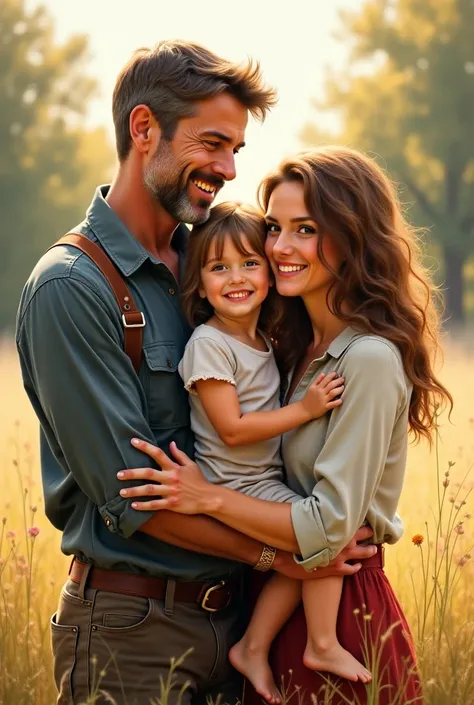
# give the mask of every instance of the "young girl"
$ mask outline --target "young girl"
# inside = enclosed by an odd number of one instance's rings
[[[187,271],[183,283],[183,308],[194,329],[179,367],[180,374],[190,395],[191,424],[195,437],[195,459],[207,480],[267,501],[294,502],[302,499],[284,484],[280,447],[281,435],[341,405],[344,380],[335,373],[319,376],[300,401],[280,407],[280,377],[268,332],[277,328],[281,302],[272,286],[270,270],[264,251],[266,231],[263,215],[252,207],[235,203],[225,203],[215,206],[207,223],[193,228],[189,243]],[[351,654],[339,645],[336,635],[336,624],[342,579],[330,578],[306,581],[304,585],[276,573],[268,582],[256,606],[248,631],[259,635],[260,651],[249,656],[247,636],[230,651],[230,660],[237,669],[246,675],[260,694],[271,704],[280,700],[268,663],[268,651],[274,638],[303,597],[308,626],[308,643],[304,661],[314,669],[331,672],[353,681],[369,682],[371,675]]]

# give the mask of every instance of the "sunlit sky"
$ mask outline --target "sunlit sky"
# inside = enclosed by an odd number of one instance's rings
[[[100,95],[90,106],[90,122],[107,126],[112,138],[111,97],[116,75],[134,50],[142,46],[151,46],[161,39],[180,38],[198,41],[222,56],[236,60],[251,56],[260,61],[267,81],[278,89],[279,103],[262,127],[256,123],[249,125],[246,136],[247,145],[237,158],[237,178],[222,191],[221,198],[253,201],[258,181],[286,155],[302,148],[297,135],[307,121],[317,116],[311,102],[322,95],[326,66],[340,67],[346,59],[345,47],[332,36],[338,25],[338,10],[350,7],[356,9],[362,5],[362,0],[221,0],[211,3],[186,0],[48,0],[42,0],[56,22],[56,39],[62,41],[74,32],[89,34],[91,58],[87,71],[99,80]],[[325,125],[334,118],[325,116],[319,120]]]

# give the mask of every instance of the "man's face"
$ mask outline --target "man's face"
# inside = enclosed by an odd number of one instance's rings
[[[210,209],[215,197],[226,181],[234,179],[236,174],[235,163],[235,156],[244,144],[244,136],[248,118],[248,110],[228,93],[223,93],[215,97],[196,104],[196,114],[192,117],[183,119],[179,121],[172,139],[168,141],[162,137],[154,154],[143,170],[144,183],[154,197],[175,220],[191,224],[205,223],[209,216]]]

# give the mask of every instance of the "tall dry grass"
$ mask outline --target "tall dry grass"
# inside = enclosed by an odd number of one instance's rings
[[[474,478],[469,472],[474,460],[474,346],[466,338],[462,344],[451,342],[446,348],[446,359],[441,377],[453,394],[456,404],[451,423],[440,418],[440,438],[431,454],[425,444],[411,448],[404,491],[400,510],[406,526],[405,536],[398,545],[386,551],[388,574],[405,609],[416,639],[428,705],[474,705],[474,602],[472,592],[474,573],[471,555],[474,534],[470,493]],[[37,443],[38,435],[37,423],[22,388],[15,352],[11,343],[4,340],[0,345],[0,466],[2,470],[0,502],[0,705],[54,705],[55,693],[51,675],[49,619],[55,608],[69,562],[59,551],[59,535],[49,524],[43,513]],[[370,692],[367,705],[377,705],[377,692]],[[416,544],[411,538],[419,534]]]

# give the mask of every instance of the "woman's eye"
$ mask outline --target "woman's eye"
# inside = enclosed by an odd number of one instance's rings
[[[279,226],[275,224],[271,223],[267,223],[266,228],[267,233],[275,233],[279,231]]]
[[[298,232],[302,234],[315,234],[316,232],[315,228],[312,227],[307,225],[303,225],[299,228]]]

